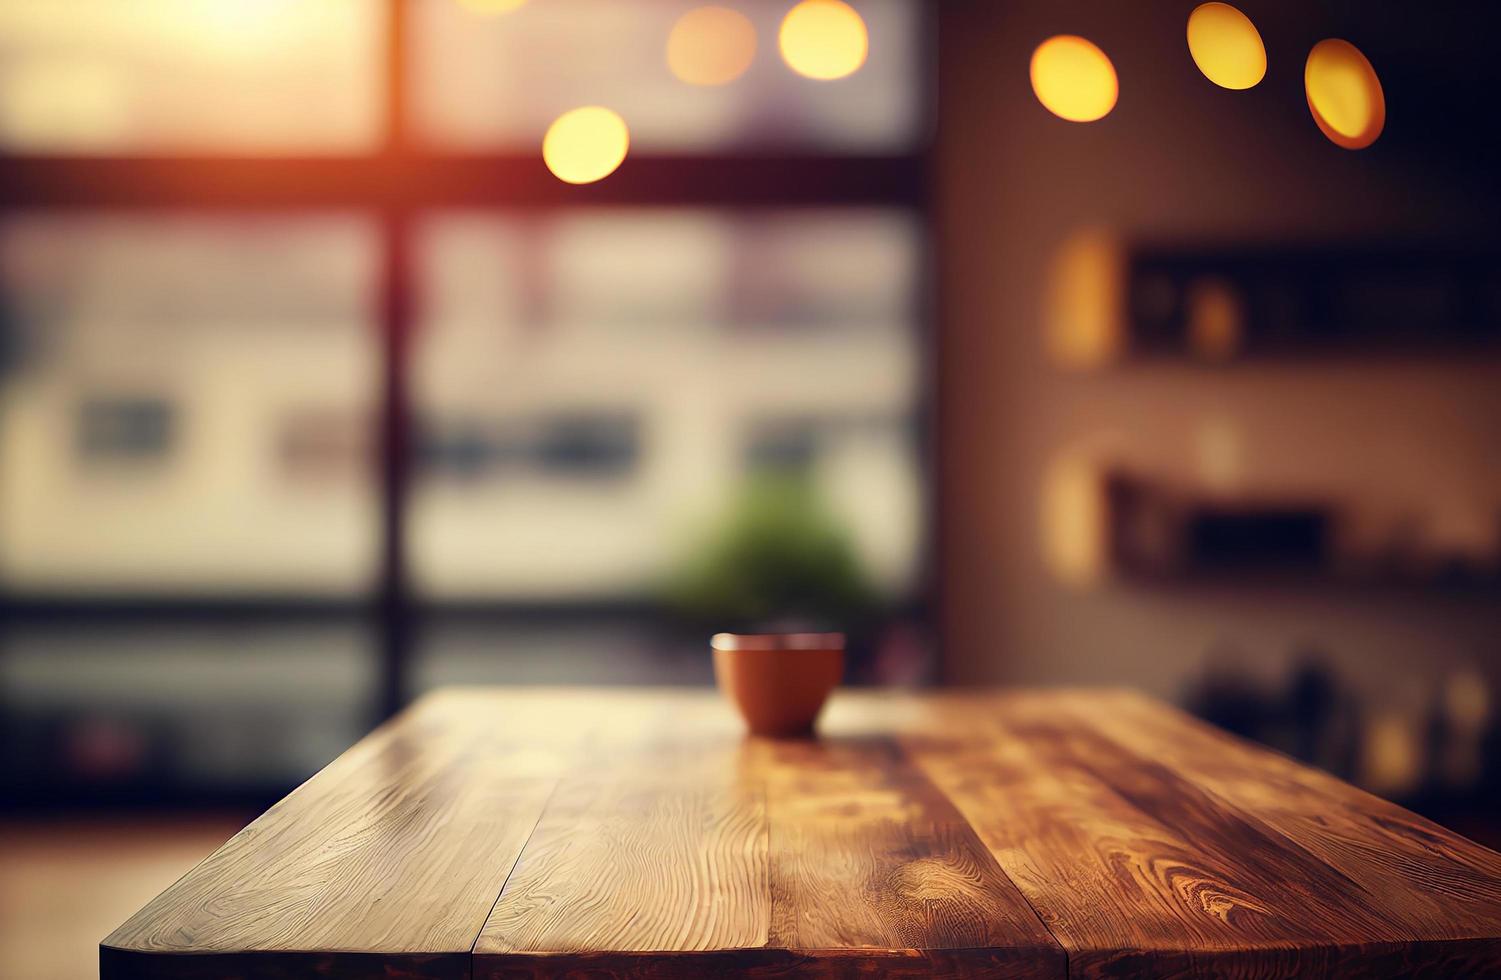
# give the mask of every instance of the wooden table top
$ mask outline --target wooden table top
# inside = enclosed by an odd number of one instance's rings
[[[486,980],[574,975],[671,978],[721,975],[951,977],[1428,975],[1442,977],[1501,972],[1501,855],[1330,777],[1234,739],[1161,704],[1128,692],[836,693],[817,740],[775,742],[742,738],[736,717],[709,691],[455,689],[433,694],[359,743],[263,815],[105,939],[101,947],[102,980],[333,977]]]

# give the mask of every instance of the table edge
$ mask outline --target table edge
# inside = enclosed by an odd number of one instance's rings
[[[99,943],[99,975],[102,980],[222,980],[225,976],[248,980],[299,980],[308,976],[331,978],[399,977],[403,980],[471,980],[472,953],[466,950],[435,953],[344,950],[217,950],[191,951],[150,950],[113,946]]]

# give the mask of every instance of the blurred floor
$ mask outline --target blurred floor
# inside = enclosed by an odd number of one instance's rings
[[[193,866],[248,822],[249,815],[198,814],[190,815],[137,815],[117,818],[9,819],[0,822],[0,976],[8,980],[76,980],[98,977],[98,942],[133,912]]]

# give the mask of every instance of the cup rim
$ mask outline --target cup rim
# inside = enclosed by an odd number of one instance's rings
[[[844,650],[846,637],[844,633],[785,633],[739,634],[721,632],[711,637],[711,646],[714,650],[729,652],[758,651],[799,651]]]

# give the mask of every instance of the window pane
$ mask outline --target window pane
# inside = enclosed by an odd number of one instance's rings
[[[374,560],[376,519],[368,461],[378,353],[371,309],[377,245],[373,225],[354,217],[231,219],[159,215],[152,217],[20,217],[0,225],[0,585],[18,591],[202,594],[281,593],[350,594],[365,586]]]
[[[673,75],[666,56],[668,37],[681,15],[702,5],[694,0],[534,0],[517,6],[485,0],[412,0],[413,97],[419,129],[435,143],[453,146],[538,148],[548,125],[563,112],[582,105],[604,104],[621,113],[630,127],[633,150],[685,153],[747,148],[885,152],[907,148],[919,137],[924,88],[919,63],[921,28],[917,5],[909,0],[852,0],[868,28],[868,60],[852,76],[836,81],[813,81],[792,73],[777,51],[778,26],[793,2],[736,4],[755,27],[756,49],[747,71],[726,85],[692,86]]]
[[[428,597],[551,600],[650,596],[677,564],[693,556],[696,539],[729,521],[751,477],[773,472],[810,482],[834,529],[851,540],[862,573],[889,597],[907,597],[914,585],[921,535],[921,481],[914,442],[919,384],[915,323],[921,244],[914,215],[896,210],[738,214],[718,211],[622,209],[547,216],[447,215],[427,221],[421,239],[422,317],[414,366],[421,476],[412,505],[412,554],[418,586]]]
[[[376,684],[368,627],[352,618],[317,622],[155,619],[91,620],[79,617],[69,621],[6,626],[0,669],[0,709],[6,721],[6,739],[0,741],[0,786],[12,800],[144,797],[160,803],[162,795],[280,794],[334,757],[367,730]]]
[[[491,617],[466,622],[463,618],[429,614],[422,630],[420,652],[414,663],[414,690],[423,691],[445,686],[469,684],[534,685],[706,685],[712,682],[712,669],[701,635],[690,640],[663,624],[627,614],[584,615],[575,607],[545,621]]]
[[[380,134],[384,18],[376,0],[5,0],[0,5],[0,145],[13,152],[106,154],[194,152],[297,153],[356,151],[372,147]]]

